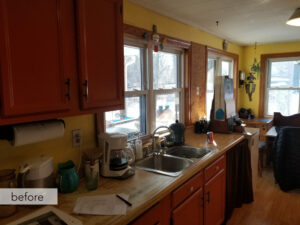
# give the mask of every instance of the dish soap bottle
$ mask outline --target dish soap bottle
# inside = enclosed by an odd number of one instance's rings
[[[136,138],[135,144],[136,156],[136,160],[139,160],[143,158],[143,152],[142,141],[139,136],[137,140]]]

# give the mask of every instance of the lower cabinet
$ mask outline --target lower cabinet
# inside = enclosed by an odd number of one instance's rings
[[[224,221],[225,215],[225,172],[226,171],[222,170],[210,180],[206,183],[204,188],[205,192],[205,207],[204,211],[205,225],[220,225]]]
[[[204,169],[191,178],[175,190],[169,195],[134,221],[131,225],[169,225],[167,224],[176,225],[219,225],[223,223],[225,216],[225,198],[226,178],[225,174],[226,166],[226,158],[224,154]]]
[[[129,224],[134,225],[169,225],[170,223],[170,217],[171,199],[170,195],[169,195],[162,200],[147,211],[133,222]]]
[[[200,189],[187,199],[175,209],[172,211],[171,224],[176,225],[181,225],[185,224],[194,225],[202,225],[203,223],[203,206],[204,206],[202,202],[203,202],[203,188],[200,188]]]
[[[225,218],[225,211],[226,179],[226,175],[225,171],[226,165],[226,161],[225,156],[222,156],[214,162],[209,166],[205,168],[204,173],[205,182],[204,189],[204,206],[205,204],[204,213],[204,225],[221,225]]]

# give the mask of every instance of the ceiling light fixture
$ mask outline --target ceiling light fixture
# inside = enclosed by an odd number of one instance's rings
[[[288,21],[285,23],[292,26],[300,26],[300,8],[297,8],[290,18],[289,17]]]

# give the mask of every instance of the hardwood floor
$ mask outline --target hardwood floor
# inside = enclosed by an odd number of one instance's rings
[[[300,225],[300,191],[299,189],[292,191],[286,193],[286,192],[281,191],[279,187],[274,181],[273,173],[271,168],[264,168],[263,173],[263,177],[257,177],[257,183],[256,188],[254,191],[254,202],[250,204],[245,204],[240,208],[235,209],[233,214],[231,218],[227,223],[227,225]]]

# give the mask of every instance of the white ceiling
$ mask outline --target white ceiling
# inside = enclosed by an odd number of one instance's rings
[[[148,9],[182,22],[196,27],[202,30],[236,43],[243,45],[253,45],[256,41],[258,44],[267,43],[285,42],[296,41],[300,41],[300,27],[294,27],[286,25],[286,22],[296,8],[300,7],[300,0],[129,0],[132,2]],[[216,27],[216,21],[219,21],[219,25]]]

